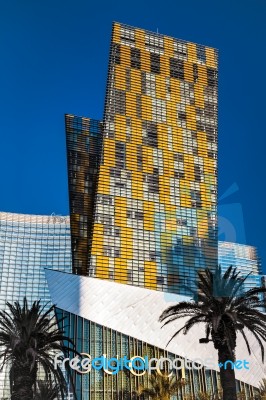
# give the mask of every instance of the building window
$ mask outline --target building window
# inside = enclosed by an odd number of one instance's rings
[[[103,246],[103,255],[107,257],[111,257],[112,255],[112,248],[109,246]]]
[[[195,181],[198,182],[202,182],[204,180],[203,169],[200,165],[195,165],[194,167]]]
[[[125,189],[126,187],[126,183],[124,182],[119,181],[115,181],[115,187],[122,189]]]
[[[113,43],[112,46],[112,55],[114,59],[114,63],[116,64],[120,64],[121,60],[121,52],[120,45],[115,43]]]
[[[116,167],[122,169],[126,168],[125,167],[126,155],[126,144],[123,142],[116,141],[115,144],[115,153]]]
[[[207,68],[207,76],[208,86],[214,87],[212,86],[217,86],[217,71],[215,69],[211,68]]]
[[[113,111],[116,115],[117,114],[125,115],[126,111],[126,92],[122,90],[119,89],[115,89],[114,95],[114,107]]]
[[[206,57],[205,46],[197,44],[196,46],[197,56],[198,61],[203,62],[201,63],[206,63]]]
[[[141,74],[142,90],[142,94],[154,97],[156,97],[156,82],[155,75],[152,74],[147,72],[142,72]]]
[[[119,169],[114,168],[110,168],[110,177],[117,178],[121,178],[121,170]]]
[[[120,256],[120,248],[116,247],[114,249],[114,256],[115,258],[119,258]]]
[[[191,204],[193,208],[201,208],[201,196],[200,191],[196,190],[191,190]]]
[[[141,53],[139,49],[131,48],[131,68],[140,69],[141,69]]]
[[[130,209],[128,210],[127,211],[127,218],[132,219],[139,220],[143,220],[144,216],[144,213],[143,212]]]
[[[142,117],[142,105],[141,94],[136,94],[136,114],[137,118],[141,119]]]
[[[185,177],[185,176],[184,172],[180,171],[174,171],[174,178],[177,179],[184,179]]]
[[[179,112],[178,114],[178,118],[185,121],[186,119],[186,113],[184,112]]]
[[[184,80],[184,62],[180,60],[178,60],[174,58],[170,58],[170,77],[172,78],[176,78],[182,80]]]
[[[156,261],[156,254],[157,256],[156,251],[150,251],[149,254],[149,260],[152,261]]]
[[[187,220],[185,219],[177,219],[177,225],[182,226],[187,226]]]
[[[174,153],[174,160],[178,162],[184,162],[184,154],[182,153]]]
[[[164,54],[164,39],[158,35],[152,34],[146,34],[145,40],[145,44],[146,50],[150,51],[154,53],[160,54]]]
[[[160,285],[164,285],[165,283],[165,277],[161,276],[157,276],[157,284]]]
[[[127,281],[132,282],[133,276],[133,272],[130,270],[128,270],[127,273]]]
[[[158,145],[157,130],[157,125],[153,122],[148,121],[144,121],[142,125],[143,139],[143,144],[154,147],[157,147]]]
[[[97,198],[98,203],[100,204],[109,205],[113,205],[113,197],[109,195],[98,195]]]
[[[129,27],[121,27],[121,35],[120,33],[121,43],[123,44],[134,47],[135,45],[135,30]]]
[[[161,99],[159,99],[155,98],[157,99],[152,99],[152,116],[154,121],[159,122],[166,122],[166,101]]]
[[[159,178],[158,174],[154,174],[156,173],[152,174],[145,174],[144,176],[144,180],[147,184],[148,182],[148,191],[152,193],[159,193]]]
[[[180,59],[185,60],[187,59],[187,44],[185,42],[177,41],[175,39],[174,44],[174,53],[176,57]]]
[[[150,59],[151,73],[155,73],[156,74],[160,73],[160,56],[159,54],[151,53],[150,55]]]

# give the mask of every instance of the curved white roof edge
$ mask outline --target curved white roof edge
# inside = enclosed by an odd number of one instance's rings
[[[57,307],[99,324],[163,349],[179,356],[185,357],[190,360],[213,358],[214,362],[218,364],[217,352],[211,343],[205,344],[199,344],[199,338],[205,337],[204,325],[199,325],[191,329],[187,335],[180,334],[166,346],[170,338],[184,324],[185,320],[181,319],[162,328],[158,320],[161,313],[170,305],[183,300],[189,300],[189,297],[180,296],[133,286],[87,277],[50,270],[46,270],[46,276],[52,301]],[[244,341],[241,335],[238,335],[237,340],[236,359],[247,359],[250,369],[235,370],[236,378],[256,387],[265,375],[266,370],[261,360],[260,349],[254,337],[250,333],[246,332],[253,353],[249,355]]]

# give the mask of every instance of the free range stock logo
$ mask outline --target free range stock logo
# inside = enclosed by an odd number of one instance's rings
[[[97,370],[103,370],[106,374],[115,375],[125,369],[130,371],[134,376],[139,376],[156,371],[160,374],[166,370],[170,371],[169,376],[175,371],[180,370],[184,372],[185,369],[191,370],[194,369],[199,370],[203,368],[208,369],[215,369],[215,367],[224,368],[224,369],[249,370],[249,363],[246,359],[233,361],[227,360],[223,363],[216,364],[214,359],[210,357],[205,359],[199,358],[192,361],[185,358],[176,357],[174,360],[167,357],[154,358],[136,356],[129,358],[127,356],[121,357],[114,357],[108,358],[106,353],[99,357],[93,358],[88,353],[81,353],[73,358],[62,358],[62,354],[55,355],[54,360],[54,367],[55,371],[59,366],[65,368],[67,364],[73,370],[80,374],[86,374],[90,373],[92,369]]]

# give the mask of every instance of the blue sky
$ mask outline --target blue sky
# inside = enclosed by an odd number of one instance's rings
[[[65,145],[64,114],[69,113],[97,118],[102,118],[111,27],[114,20],[180,38],[219,48],[219,196],[225,195],[221,202],[221,238],[249,243],[258,247],[262,259],[266,264],[264,195],[265,175],[265,135],[266,81],[264,77],[266,56],[266,4],[264,0],[229,0],[141,1],[92,2],[87,0],[9,1],[0,4],[0,46],[1,52],[0,75],[0,145],[1,150],[0,165],[1,182],[0,211],[45,214],[68,214],[68,206]]]

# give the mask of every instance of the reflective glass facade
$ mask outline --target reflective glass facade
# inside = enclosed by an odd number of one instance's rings
[[[91,358],[101,357],[104,353],[108,359],[115,357],[119,359],[125,356],[129,359],[135,356],[154,358],[166,357],[172,359],[180,357],[167,351],[151,345],[147,343],[113,330],[94,323],[85,319],[58,309],[57,314],[58,318],[65,317],[64,324],[66,334],[73,338],[79,352],[90,354]],[[147,371],[143,376],[136,376],[143,373],[137,370],[135,375],[125,369],[114,375],[108,374],[102,369],[98,370],[92,369],[89,374],[78,374],[72,370],[72,377],[74,386],[76,389],[77,400],[130,400],[135,398],[134,395],[140,386],[148,387],[149,384]],[[197,396],[198,392],[206,391],[213,394],[217,392],[220,387],[219,373],[213,370],[203,368],[201,369],[190,369],[185,368],[173,372],[179,380],[184,379],[186,383],[179,392],[172,396],[172,400],[184,400],[189,398],[189,395]],[[237,381],[237,387],[239,391],[245,391],[247,400],[253,393],[254,388],[242,382]],[[74,354],[70,353],[68,357],[75,358]],[[190,368],[191,363],[187,364]]]
[[[87,118],[70,115],[66,115],[65,120],[66,127],[67,151],[69,190],[69,203],[71,218],[71,237],[73,261],[73,273],[79,274],[88,275],[89,271],[88,264],[92,238],[93,218],[93,214],[96,196],[96,190],[102,139],[102,125],[99,121]]]
[[[92,228],[90,232],[92,244],[88,243],[88,266],[78,268],[77,264],[83,265],[82,255],[75,249],[74,272],[156,290],[180,293],[185,293],[184,285],[195,285],[198,269],[217,265],[216,193],[217,187],[217,51],[211,48],[153,33],[140,29],[114,23],[113,28],[109,64],[107,90],[103,123],[103,136],[97,186],[96,191],[92,190],[95,203]],[[91,219],[91,206],[75,212],[70,216],[81,239],[87,221]],[[80,154],[91,153],[83,140],[78,145]],[[83,196],[86,190],[84,183],[75,189],[76,195]],[[72,117],[67,115],[67,141],[71,141],[69,122]],[[75,195],[70,187],[70,203]],[[70,161],[68,170],[72,173]]]
[[[73,273],[161,291],[187,294],[185,286],[196,287],[197,271],[218,265],[217,216],[217,81],[218,55],[215,49],[114,22],[112,33],[104,114],[102,123],[91,119],[66,115],[70,208],[73,262]],[[66,312],[58,309],[58,314],[67,316],[66,328],[75,341],[79,350],[90,353],[92,357],[98,357],[105,353],[109,355],[167,355],[166,351]],[[140,383],[147,383],[147,377],[131,377],[123,371],[114,377],[99,371],[93,371],[88,375],[73,374],[78,399],[130,399]],[[188,393],[196,393],[200,390],[216,388],[218,375],[213,371],[194,372],[189,378]],[[221,250],[223,267],[229,261]],[[246,387],[247,398],[251,390]],[[177,398],[184,398],[184,393]]]
[[[71,271],[72,264],[71,255],[70,232],[69,217],[47,216],[15,214],[2,212],[0,214],[0,310],[6,309],[6,302],[23,301],[25,295],[30,302],[41,299],[42,305],[51,306],[50,297],[44,273],[44,268],[51,268],[67,272]],[[7,376],[5,382],[5,372],[0,372],[0,399],[9,395],[9,381]]]
[[[244,283],[243,288],[245,291],[255,287],[265,286],[265,276],[262,275],[262,271],[259,257],[258,256],[256,247],[241,244],[226,242],[219,242],[218,251],[218,259],[223,271],[225,272],[227,268],[231,265],[237,268],[238,272],[239,270],[243,276],[250,274]]]

